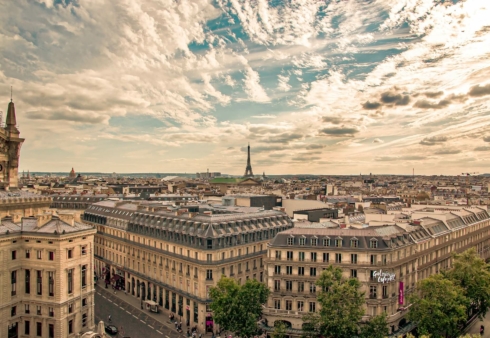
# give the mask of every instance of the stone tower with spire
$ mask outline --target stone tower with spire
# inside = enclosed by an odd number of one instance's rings
[[[247,164],[245,172],[244,177],[254,177],[251,165],[250,150],[250,144],[248,144],[248,153]]]
[[[18,172],[20,153],[20,149],[25,139],[20,138],[20,133],[17,127],[15,107],[12,98],[8,105],[7,115],[4,128],[0,128],[0,186],[7,190],[18,190]]]

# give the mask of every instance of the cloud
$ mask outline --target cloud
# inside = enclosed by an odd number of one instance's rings
[[[101,123],[106,125],[111,117],[107,115],[102,115],[97,113],[91,112],[64,111],[31,111],[26,114],[28,119],[37,120],[53,120],[68,121],[80,123],[97,124]]]
[[[427,137],[423,139],[420,143],[422,145],[432,146],[438,144],[446,142],[449,139],[445,136],[434,136],[430,137]]]
[[[358,131],[360,130],[354,127],[348,127],[342,126],[340,127],[324,128],[319,131],[321,135],[322,134],[338,137],[353,137],[356,133],[360,132]]]
[[[384,143],[384,141],[383,140],[379,138],[375,138],[373,141],[373,143]]]
[[[474,147],[474,151],[490,151],[490,146],[480,146],[475,148]]]
[[[382,106],[382,104],[378,102],[376,102],[366,101],[366,102],[362,104],[362,107],[367,110],[375,110]]]
[[[471,87],[469,92],[467,94],[473,97],[479,97],[483,96],[490,95],[490,83],[484,86],[478,85]]]
[[[292,161],[307,162],[309,162],[319,160],[322,158],[318,156],[312,156],[304,155],[302,156],[296,156],[291,158]]]
[[[289,76],[278,75],[278,89],[282,91],[287,92],[291,89],[291,85],[288,84],[289,80]]]
[[[325,148],[325,145],[319,144],[308,144],[305,148],[305,149],[310,150],[321,149]]]
[[[289,142],[302,139],[304,137],[302,134],[296,133],[284,133],[280,134],[274,135],[265,139],[264,141],[268,143],[289,143]]]
[[[385,104],[403,106],[408,105],[410,101],[410,97],[407,95],[401,95],[401,94],[390,91],[388,92],[382,93],[381,96],[380,101],[384,103]]]
[[[340,117],[332,116],[323,116],[322,119],[322,121],[327,123],[336,124],[334,125],[340,124],[345,121]]]
[[[264,114],[260,115],[252,115],[251,118],[262,119],[272,119],[276,118],[276,116],[268,114]]]
[[[432,102],[424,99],[422,100],[418,100],[414,105],[414,107],[418,108],[427,109],[440,109],[445,108],[451,104],[451,100],[441,100],[438,102]]]
[[[483,139],[484,142],[490,142],[490,136],[484,136]]]
[[[424,92],[423,95],[427,96],[425,97],[433,98],[437,98],[443,95],[445,93],[442,91],[438,91],[434,92],[428,91],[429,92]]]
[[[457,154],[461,153],[461,150],[457,149],[443,149],[435,152],[434,154],[438,155],[442,155]]]
[[[260,78],[259,74],[250,67],[248,67],[245,72],[244,85],[244,90],[248,95],[248,100],[252,101],[264,103],[270,101],[270,99],[263,88],[260,84]]]
[[[375,157],[375,161],[381,162],[398,161],[415,161],[424,160],[427,158],[424,156],[411,155],[409,156],[383,156]]]

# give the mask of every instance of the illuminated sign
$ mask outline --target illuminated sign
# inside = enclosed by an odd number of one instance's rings
[[[383,271],[384,270],[380,270],[378,271],[373,271],[373,277],[375,280],[376,278],[378,282],[382,283],[386,283],[391,282],[395,280],[395,273]]]

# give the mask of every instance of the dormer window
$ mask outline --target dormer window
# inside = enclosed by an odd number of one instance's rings
[[[351,247],[356,248],[359,246],[359,242],[358,239],[351,239]]]
[[[288,237],[287,240],[287,245],[293,245],[294,243],[294,237]]]
[[[338,247],[342,247],[343,243],[343,240],[340,238],[336,239],[335,240],[335,246]]]
[[[313,238],[311,238],[311,246],[317,246],[317,238],[315,237]]]
[[[371,239],[370,242],[370,248],[377,248],[378,246],[378,241],[375,239]]]
[[[306,239],[305,237],[301,237],[300,239],[299,237],[299,245],[304,246],[306,243]]]
[[[324,238],[323,241],[323,246],[325,246],[329,247],[331,245],[330,238]]]

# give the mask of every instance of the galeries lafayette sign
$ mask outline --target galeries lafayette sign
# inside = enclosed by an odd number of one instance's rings
[[[395,280],[395,273],[383,271],[384,270],[380,270],[378,271],[374,271],[373,273],[373,277],[375,280],[376,278],[378,282],[382,283],[386,283],[391,282]]]

